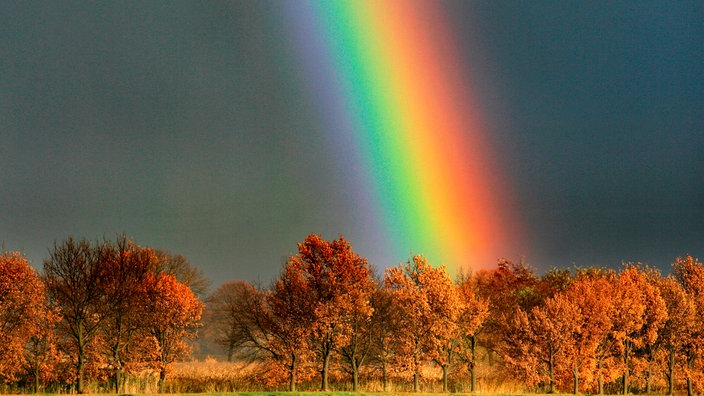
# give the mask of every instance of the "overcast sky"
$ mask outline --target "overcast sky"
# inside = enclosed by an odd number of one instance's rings
[[[298,53],[283,4],[275,1],[147,2],[4,1],[0,3],[0,239],[7,250],[22,250],[38,269],[54,243],[71,235],[95,240],[125,232],[138,243],[182,254],[217,284],[233,279],[269,281],[277,274],[283,260],[309,232],[317,232],[330,239],[342,234],[379,269],[403,261],[377,240],[377,231],[359,220],[365,205],[350,205],[350,193],[331,149],[330,133],[317,117],[315,101],[306,99]],[[493,1],[459,2],[442,3],[455,39],[491,126],[492,142],[513,189],[529,243],[527,262],[541,271],[551,266],[593,265],[618,266],[622,260],[647,262],[665,270],[678,254],[704,255],[704,3],[700,1]]]

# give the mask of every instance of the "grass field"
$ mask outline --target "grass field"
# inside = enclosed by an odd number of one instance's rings
[[[412,378],[392,377],[389,392],[384,392],[378,373],[367,371],[360,379],[361,392],[352,392],[349,374],[336,370],[331,371],[330,392],[319,392],[320,380],[317,373],[297,383],[297,392],[286,392],[288,385],[285,380],[274,383],[267,383],[262,378],[262,373],[267,373],[267,367],[260,363],[234,362],[224,362],[209,358],[199,361],[186,362],[174,364],[168,374],[165,384],[165,394],[170,395],[214,396],[219,395],[236,396],[416,396],[467,395],[488,396],[503,396],[542,395],[525,389],[524,385],[507,378],[498,371],[483,366],[478,372],[477,392],[470,394],[468,377],[452,376],[448,393],[442,393],[441,372],[435,367],[429,366],[423,373],[420,392],[413,393]],[[158,395],[157,381],[158,375],[152,371],[128,376],[122,389],[123,395]],[[101,384],[92,384],[87,388],[90,395],[115,395]],[[653,390],[653,395],[662,394],[665,388],[660,386]],[[7,389],[5,393],[15,393],[23,391]],[[685,395],[686,391],[680,388],[676,394]],[[615,388],[608,388],[608,394],[619,390]],[[566,395],[568,393],[554,393],[549,396]],[[568,387],[559,389],[564,392]]]
[[[552,394],[522,393],[484,393],[480,392],[474,393],[428,393],[420,392],[416,393],[412,392],[323,392],[319,391],[313,392],[290,392],[278,391],[276,392],[255,392],[207,393],[177,393],[155,394],[151,393],[139,394],[122,394],[119,396],[155,396],[159,395],[170,396],[176,395],[183,396],[449,396],[447,395],[458,396],[468,395],[475,396],[573,396],[569,394],[554,393]],[[89,396],[113,396],[116,394],[89,394]],[[61,396],[57,394],[38,394],[41,396]]]

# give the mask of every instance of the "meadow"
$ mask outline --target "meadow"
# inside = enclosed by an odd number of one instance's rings
[[[172,394],[224,394],[262,396],[285,395],[333,395],[337,396],[366,395],[396,395],[413,393],[413,383],[407,378],[397,376],[393,377],[388,391],[384,391],[379,373],[373,370],[365,370],[361,378],[360,385],[363,391],[353,393],[348,374],[340,370],[331,371],[330,392],[321,392],[319,375],[297,385],[298,392],[288,392],[286,382],[266,384],[262,382],[262,372],[266,369],[262,363],[230,362],[218,361],[209,357],[200,361],[175,363],[165,385],[165,392]],[[478,394],[493,395],[517,395],[525,392],[524,383],[510,381],[499,376],[498,372],[486,367],[479,370],[481,378],[478,382]],[[424,368],[420,394],[425,395],[442,394],[441,371],[437,366],[429,365]],[[156,392],[156,384],[152,380],[146,387],[144,382],[137,381],[126,385],[125,392],[130,393],[149,393]],[[464,377],[450,383],[450,391],[454,394],[469,394],[469,381]]]

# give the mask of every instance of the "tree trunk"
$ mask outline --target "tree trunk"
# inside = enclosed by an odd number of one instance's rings
[[[687,395],[690,396],[694,396],[693,381],[691,374],[692,369],[694,365],[695,355],[692,351],[688,354],[687,361],[687,365],[689,373],[687,375]]]
[[[651,387],[652,377],[652,370],[650,362],[648,362],[648,365],[646,373],[646,388],[645,393],[650,395],[652,386]]]
[[[81,347],[79,349],[77,359],[77,392],[80,394],[84,393],[84,368],[85,364],[84,359],[84,354]]]
[[[598,391],[600,395],[604,395],[604,390],[603,375],[601,371],[602,365],[602,361],[600,358],[598,361],[597,367],[599,372],[598,377]]]
[[[623,387],[623,395],[627,395],[629,391],[629,386],[628,382],[629,378],[629,354],[631,347],[630,342],[626,341],[625,345],[624,358],[624,372],[622,377]]]
[[[330,355],[328,352],[323,358],[323,366],[321,372],[321,391],[327,392],[328,390],[328,381],[329,365]]]
[[[548,393],[554,393],[554,384],[555,380],[554,375],[554,353],[551,349],[549,357],[549,386]]]
[[[475,360],[475,355],[476,337],[472,336],[470,340],[470,362],[469,367],[470,365],[470,371],[471,379],[470,390],[472,393],[476,391],[476,383]]]
[[[40,375],[39,366],[38,363],[36,367],[34,370],[34,392],[35,394],[39,393],[40,383]]]
[[[573,378],[573,392],[575,395],[579,393],[579,370],[575,368],[573,370],[572,368]]]
[[[670,355],[668,361],[668,372],[667,376],[668,382],[668,395],[673,395],[674,391],[674,377],[675,359],[676,357],[674,349],[670,349]]]
[[[385,362],[383,363],[382,364],[382,379],[384,392],[389,392],[390,388],[389,384],[388,373],[387,363]]]
[[[296,379],[297,361],[297,357],[294,352],[291,355],[291,364],[289,367],[290,370],[289,375],[289,391],[291,392],[295,392],[296,390]]]
[[[442,376],[443,392],[448,392],[448,365],[443,365],[442,367],[441,365],[442,371]]]
[[[353,392],[357,392],[358,388],[358,370],[355,364],[353,367],[352,380],[353,378],[353,386],[352,388]]]
[[[115,327],[117,330],[117,334],[115,343],[111,345],[112,356],[112,360],[115,366],[114,375],[114,379],[115,393],[118,394],[120,393],[120,384],[122,376],[122,369],[120,356],[120,352],[123,347],[121,341],[123,337],[123,317],[119,313],[116,319]]]
[[[118,367],[115,371],[114,375],[115,387],[115,393],[118,394],[120,393],[120,386],[122,378],[122,369]]]
[[[158,388],[159,393],[164,393],[165,389],[166,368],[165,365],[162,364],[159,375]]]
[[[414,392],[416,392],[416,393],[420,391],[419,386],[419,372],[416,370],[414,373]]]

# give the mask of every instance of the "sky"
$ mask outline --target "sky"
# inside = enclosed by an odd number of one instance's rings
[[[308,234],[315,232],[330,240],[342,235],[379,270],[407,260],[412,253],[424,253],[422,247],[391,244],[393,228],[384,227],[383,190],[370,188],[370,161],[357,152],[360,137],[349,124],[330,123],[325,109],[335,99],[316,92],[318,73],[334,66],[310,48],[329,38],[300,35],[316,17],[300,18],[296,11],[325,7],[325,3],[294,1],[135,2],[0,1],[0,239],[5,250],[20,250],[38,269],[54,244],[70,236],[97,240],[125,233],[141,245],[161,248],[184,256],[216,285],[235,279],[268,282],[276,276],[286,258]],[[538,271],[589,265],[616,267],[623,261],[645,262],[669,273],[669,264],[683,254],[704,255],[704,1],[505,1],[434,1],[446,32],[437,48],[451,49],[458,77],[472,90],[473,108],[483,116],[482,138],[488,143],[492,168],[483,172],[500,180],[511,200],[503,209],[512,213],[505,229],[517,237],[495,256],[524,260]]]

